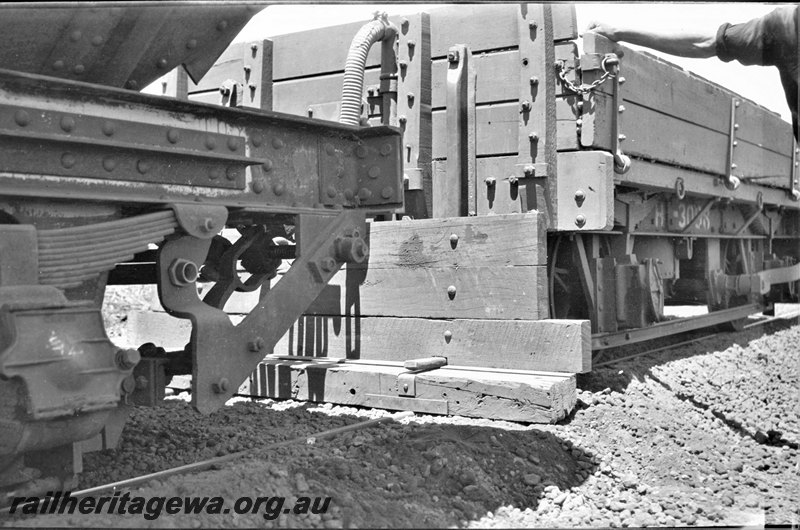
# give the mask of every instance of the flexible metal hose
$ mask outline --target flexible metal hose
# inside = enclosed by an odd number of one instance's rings
[[[339,122],[352,125],[359,125],[360,121],[364,79],[364,72],[368,55],[373,44],[383,41],[387,45],[392,46],[394,39],[398,34],[396,26],[388,21],[386,13],[375,13],[375,19],[362,27],[352,41],[349,49],[345,67],[342,92],[342,101]]]

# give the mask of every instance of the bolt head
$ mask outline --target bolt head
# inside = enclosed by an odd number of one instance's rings
[[[136,366],[141,360],[141,353],[136,349],[119,349],[115,355],[115,361],[118,367],[122,370],[130,370]]]
[[[450,330],[446,330],[444,333],[444,338],[446,342],[450,342],[450,341],[452,338],[452,333]]]
[[[620,76],[618,79],[618,82],[620,85],[624,84],[626,80],[625,77]]]
[[[486,177],[484,181],[487,186],[490,187],[494,186],[496,184],[496,180],[495,177]]]
[[[455,297],[457,290],[455,286],[454,285],[450,285],[447,289],[447,293],[450,299],[452,299]]]
[[[456,234],[451,234],[450,238],[449,239],[452,247],[455,248],[455,247],[458,243],[459,239],[459,236]]]
[[[585,192],[582,190],[577,190],[575,193],[574,198],[577,203],[582,203],[585,199]]]
[[[580,214],[576,216],[575,223],[578,227],[583,227],[586,223],[586,219],[584,215]]]

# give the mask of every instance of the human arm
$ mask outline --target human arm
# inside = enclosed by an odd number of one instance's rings
[[[620,26],[597,22],[591,22],[587,30],[604,36],[614,41],[621,41],[649,48],[665,53],[678,56],[692,58],[708,58],[716,55],[716,28],[693,30],[654,30]]]

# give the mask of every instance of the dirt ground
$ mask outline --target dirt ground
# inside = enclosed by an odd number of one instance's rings
[[[134,408],[118,449],[86,455],[82,488],[251,448],[256,455],[198,473],[168,478],[129,490],[135,496],[221,496],[229,509],[239,497],[286,497],[287,507],[300,497],[331,497],[327,512],[299,514],[287,509],[243,514],[234,513],[162,515],[149,521],[142,515],[104,515],[20,516],[4,522],[13,526],[341,528],[388,527],[612,527],[798,524],[800,417],[800,328],[799,324],[766,334],[762,328],[720,335],[693,345],[601,367],[579,379],[579,405],[566,420],[556,425],[526,425],[498,421],[419,415],[307,443],[313,433],[390,414],[386,411],[286,402],[240,400],[205,418],[192,410],[183,399],[171,399],[159,408]],[[271,449],[270,444],[300,438],[295,444]]]

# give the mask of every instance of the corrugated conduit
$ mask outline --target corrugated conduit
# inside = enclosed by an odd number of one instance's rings
[[[383,42],[385,46],[393,46],[394,40],[398,33],[397,27],[389,21],[386,13],[375,13],[375,19],[361,28],[352,41],[349,49],[345,67],[342,94],[342,102],[339,121],[344,124],[359,125],[360,121],[365,69],[367,57],[372,46],[377,42]]]

